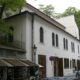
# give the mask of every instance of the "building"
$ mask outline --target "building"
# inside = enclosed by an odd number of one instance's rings
[[[4,28],[3,30],[1,26],[0,31],[0,80],[30,80],[34,79],[38,76],[38,72],[37,74],[35,74],[38,70],[39,72],[39,65],[34,63],[29,60],[27,60],[26,55],[26,45],[25,43],[26,39],[24,35],[24,38],[22,33],[24,33],[19,31],[18,31],[20,27],[15,27],[19,25],[17,25],[13,27],[13,25],[9,25],[11,26],[6,27],[8,28],[4,27],[7,29],[7,33],[6,33]],[[5,18],[5,21],[8,22],[9,18]],[[18,33],[22,35],[19,36]]]
[[[58,21],[66,27],[65,30],[72,35],[78,39],[79,39],[79,32],[78,28],[76,24],[74,15],[69,15],[71,16],[68,16],[61,18],[56,21]]]
[[[41,12],[40,11],[29,4],[27,4],[22,10],[22,12],[14,15],[7,18],[6,17],[7,22],[11,23],[13,25],[14,31],[14,41],[18,41],[21,42],[21,46],[22,48],[26,50],[26,52],[25,57],[29,60],[34,62],[43,66],[40,70],[42,74],[42,77],[46,77],[59,76],[63,76],[73,74],[73,71],[76,65],[80,70],[79,64],[80,66],[80,43],[78,39],[69,33],[65,30],[65,26],[53,19],[52,19],[48,16]],[[22,44],[23,42],[25,45]]]

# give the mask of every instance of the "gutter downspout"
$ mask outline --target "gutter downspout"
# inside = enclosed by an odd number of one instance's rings
[[[31,46],[31,52],[32,62],[34,62],[34,53],[33,55],[34,51],[33,53],[34,40],[34,13],[31,13],[32,18],[31,25],[31,37],[32,41]]]

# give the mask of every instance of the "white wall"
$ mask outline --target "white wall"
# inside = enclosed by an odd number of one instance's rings
[[[32,60],[32,31],[31,33],[32,29],[31,31],[32,25],[32,19],[31,15],[27,14],[26,23],[26,46],[27,54],[26,55],[28,60]]]
[[[46,55],[47,60],[46,58],[47,63],[46,61],[47,71],[47,75],[48,77],[53,76],[52,66],[50,60],[49,62],[49,57],[52,56],[56,56],[62,58],[77,59],[78,59],[78,57],[79,54],[80,55],[79,53],[78,55],[78,53],[77,45],[80,43],[78,41],[63,31],[50,24],[43,20],[38,17],[35,17],[34,30],[34,42],[35,40],[34,44],[36,44],[37,48],[37,58],[36,62],[38,63],[38,56],[39,54]],[[52,46],[52,32],[55,32],[53,33],[58,34],[59,38],[59,47],[57,48]],[[42,43],[44,44],[40,43],[39,36],[39,31],[40,27],[43,27],[44,31],[44,43]],[[66,50],[64,50],[63,45],[63,38],[69,39],[68,40],[68,51]],[[75,53],[72,53],[71,48],[71,42],[72,40],[75,44]],[[64,69],[64,75],[67,75],[69,73],[70,75],[70,71],[72,74],[72,69]]]
[[[26,15],[24,14],[25,15],[16,16],[12,18],[9,18],[8,20],[9,24],[11,24],[13,26],[14,30],[14,45],[18,46],[20,48],[25,48],[23,49],[27,51],[26,48]],[[23,54],[24,55],[21,57],[25,56],[25,54],[22,53],[22,54],[20,52],[20,54],[18,55],[17,53],[17,56],[19,56]],[[25,58],[25,57],[24,57],[24,58]]]
[[[32,55],[31,51],[33,50],[31,50],[32,46],[31,48],[32,42],[31,34],[32,35],[31,29],[32,23],[32,19],[31,15],[30,15],[26,13],[24,14],[23,14],[19,16],[19,15],[8,20],[14,27],[14,41],[17,41],[15,40],[22,42],[23,46],[22,44],[22,49],[23,47],[26,51],[26,57],[28,60],[32,60]]]
[[[15,42],[19,41],[21,45],[21,43],[25,44],[21,46],[24,48],[25,48],[26,39],[25,35],[26,37],[26,20],[25,16],[27,15],[20,15],[22,16],[18,16],[8,19],[9,24],[11,24],[14,28],[14,40]]]

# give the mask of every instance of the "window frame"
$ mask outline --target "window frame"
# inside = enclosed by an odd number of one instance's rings
[[[56,33],[56,47],[60,46],[59,45],[58,33],[57,35]]]
[[[43,43],[44,43],[44,31],[42,27],[40,27],[40,42]]]
[[[69,68],[69,59],[68,58],[64,58],[64,68],[67,69]]]

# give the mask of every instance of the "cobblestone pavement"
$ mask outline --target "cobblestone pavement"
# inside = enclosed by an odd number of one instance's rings
[[[74,76],[76,75],[72,75],[68,76],[60,77],[54,77],[46,78],[43,80],[80,80],[80,79],[78,79]]]

